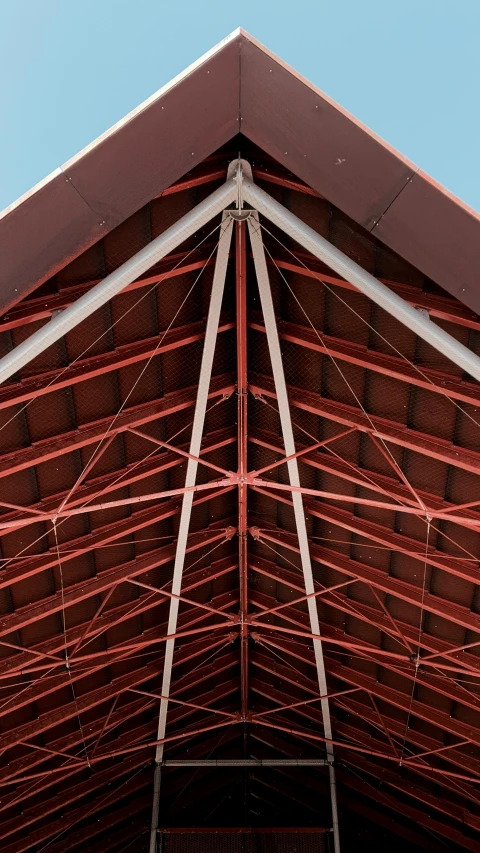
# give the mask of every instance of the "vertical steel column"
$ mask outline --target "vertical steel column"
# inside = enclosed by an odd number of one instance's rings
[[[288,397],[278,333],[263,243],[257,212],[252,212],[248,220],[248,225],[268,344],[276,392],[286,456],[293,457],[296,452]],[[298,538],[306,594],[311,595],[315,592],[302,496],[299,491],[292,491],[292,499]],[[331,743],[326,743],[326,750],[329,763],[329,773],[335,853],[340,853],[340,846],[335,774],[333,763],[333,747]],[[328,693],[323,655],[322,643],[320,639],[313,639],[313,643],[320,695],[326,697]],[[320,630],[316,599],[312,596],[307,603],[312,634],[319,636]],[[321,704],[325,737],[331,741],[332,733],[328,698],[323,698]],[[287,462],[290,484],[295,487],[300,486],[297,458],[292,458]]]
[[[241,629],[241,710],[242,718],[245,722],[248,711],[248,627],[246,621],[248,610],[247,561],[247,487],[246,483],[247,465],[247,332],[246,305],[246,230],[244,222],[240,221],[236,223],[236,312],[237,334],[237,394],[238,398],[237,419],[238,443],[238,470],[239,482],[238,486],[239,518],[238,526],[239,544],[240,617]]]
[[[238,451],[238,529],[239,544],[240,633],[241,693],[241,716],[243,723],[243,758],[248,759],[247,723],[248,705],[248,626],[247,622],[248,608],[248,582],[247,533],[248,529],[247,516],[247,486],[246,482],[247,466],[247,353],[246,280],[246,226],[244,221],[236,221],[235,255],[236,259],[236,321],[237,343],[237,429]],[[243,770],[244,808],[245,822],[248,824],[249,770],[245,766]]]
[[[192,456],[199,457],[209,389],[227,268],[233,225],[233,221],[229,214],[224,213],[217,253],[203,350],[189,452]],[[194,492],[190,491],[183,495],[172,582],[172,593],[178,597],[181,593],[182,580]],[[157,740],[162,740],[165,736],[166,722],[175,641],[173,637],[166,641],[162,686],[158,727]],[[161,764],[163,757],[163,744],[158,744],[155,759],[154,797],[150,841],[150,853],[156,853],[159,806]],[[167,634],[174,635],[176,631],[179,606],[179,600],[172,598],[170,604]],[[185,487],[195,485],[198,464],[196,460],[188,458]]]

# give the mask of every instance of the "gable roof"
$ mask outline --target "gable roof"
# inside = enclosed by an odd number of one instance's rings
[[[244,31],[238,29],[90,145],[4,211],[0,218],[0,311],[4,311],[52,275],[237,134],[239,131],[350,217],[473,310],[480,313],[480,290],[476,281],[480,258],[480,217],[360,123]]]
[[[159,698],[185,470],[206,330],[205,311],[212,298],[216,244],[210,224],[19,371],[0,393],[0,647],[2,767],[0,830],[4,853],[79,851],[119,853],[150,831]],[[362,833],[372,850],[439,850],[440,840],[480,853],[480,715],[478,701],[478,567],[479,385],[310,253],[293,251],[267,227],[263,229],[291,417],[301,461],[305,512],[331,708],[343,851],[357,848]],[[162,829],[203,824],[314,827],[317,847],[331,823],[318,679],[300,575],[296,521],[279,463],[285,452],[264,314],[259,309],[259,284],[243,222],[237,221],[229,260],[201,450],[209,458],[193,505],[173,667],[166,764],[161,783]],[[18,304],[2,320],[4,350],[17,346],[43,320],[66,307],[194,209],[224,178],[239,150],[252,167],[253,178],[302,220],[412,304],[447,322],[456,339],[478,353],[480,319],[372,236],[419,177],[410,165],[239,31],[13,207],[3,219],[4,259],[17,266],[9,285]],[[243,757],[296,760],[306,755],[320,767],[243,769],[173,768],[169,762]],[[216,488],[217,472],[241,471],[269,476],[249,487],[246,504],[236,483]],[[55,269],[57,275],[22,302],[29,264],[31,289]],[[245,614],[252,619],[244,645],[239,626]],[[362,223],[357,225],[338,208],[341,203]],[[227,796],[241,780],[244,796]],[[231,110],[231,91],[243,98]],[[239,705],[253,715],[239,720]]]

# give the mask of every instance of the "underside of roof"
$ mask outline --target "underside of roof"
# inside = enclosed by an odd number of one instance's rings
[[[480,602],[479,383],[267,219],[255,220],[264,250],[286,384],[300,486],[291,481],[279,383],[249,221],[229,220],[232,231],[194,490],[188,487],[204,350],[225,223],[219,214],[11,377],[0,389],[0,837],[4,853],[149,850],[155,765],[161,767],[159,829],[256,829],[258,845],[230,848],[270,850],[260,829],[283,828],[284,849],[333,850],[330,771],[335,770],[342,851],[357,850],[360,839],[373,851],[480,850]],[[251,165],[254,184],[473,353],[480,356],[479,219],[243,32],[238,32],[5,213],[1,220],[0,357],[11,352],[226,184],[227,171],[239,156]],[[301,495],[314,590],[308,592],[294,495]],[[180,592],[174,589],[187,495],[193,496]],[[321,644],[332,732],[328,735],[316,656]],[[174,651],[167,703],[164,691],[169,644]],[[165,736],[159,736],[159,706],[167,708]],[[311,626],[311,601],[318,617],[319,635]]]

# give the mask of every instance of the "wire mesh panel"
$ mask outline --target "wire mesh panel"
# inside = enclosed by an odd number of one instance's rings
[[[321,828],[304,830],[286,829],[273,829],[265,830],[261,829],[245,830],[227,829],[213,830],[205,832],[169,830],[160,832],[161,843],[160,850],[164,853],[263,853],[328,853],[329,848],[328,844],[329,834],[328,830]]]

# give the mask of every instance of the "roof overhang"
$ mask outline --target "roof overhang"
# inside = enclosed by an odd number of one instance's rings
[[[244,135],[349,216],[470,308],[480,312],[477,272],[480,259],[480,217],[361,124],[240,28],[11,206],[0,216],[0,310],[4,311],[43,282],[238,133]]]

